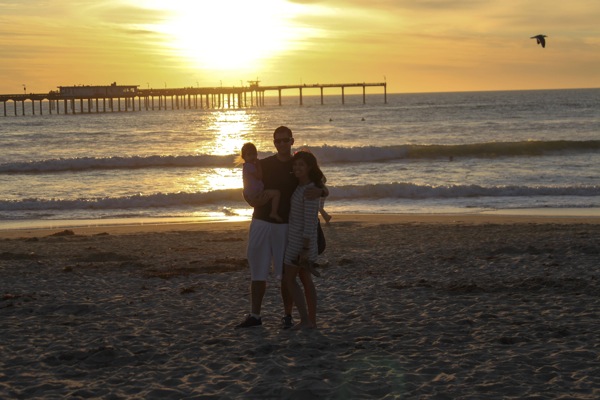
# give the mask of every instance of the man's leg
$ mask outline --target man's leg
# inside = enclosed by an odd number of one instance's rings
[[[250,267],[251,279],[250,291],[251,299],[251,314],[247,315],[245,320],[235,328],[243,328],[262,325],[261,314],[262,303],[266,290],[266,280],[268,276],[269,268],[271,261],[270,243],[269,239],[270,229],[268,222],[253,220],[250,226],[247,253],[248,262]]]
[[[266,281],[252,281],[250,289],[251,293],[251,312],[256,315],[260,315],[261,313],[262,302],[266,291]]]
[[[280,289],[284,310],[284,317],[282,318],[283,328],[285,329],[293,326],[293,320],[292,315],[293,304],[292,293],[290,293],[284,282],[284,274],[285,272],[283,267],[285,250],[287,244],[288,230],[288,224],[272,224],[272,232],[271,241],[272,245],[274,270],[275,274],[280,280]]]

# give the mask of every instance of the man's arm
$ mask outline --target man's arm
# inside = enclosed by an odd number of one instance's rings
[[[314,200],[323,197],[327,197],[329,194],[329,190],[324,184],[323,188],[314,187],[308,188],[305,190],[304,194],[304,198],[308,200]]]

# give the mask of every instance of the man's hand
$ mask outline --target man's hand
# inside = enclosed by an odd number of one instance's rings
[[[326,187],[322,188],[313,187],[305,190],[304,195],[305,198],[309,200],[314,200],[322,197],[326,197],[329,195],[329,191]]]

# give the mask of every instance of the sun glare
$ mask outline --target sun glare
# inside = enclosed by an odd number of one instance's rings
[[[194,0],[173,0],[169,2],[160,2],[167,17],[161,25],[154,28],[172,38],[171,46],[179,55],[199,68],[219,70],[230,70],[239,69],[251,71],[261,67],[261,62],[274,55],[294,48],[304,33],[301,27],[294,25],[293,19],[302,11],[302,5],[280,0],[263,0],[259,1],[237,0],[216,0],[211,2]]]

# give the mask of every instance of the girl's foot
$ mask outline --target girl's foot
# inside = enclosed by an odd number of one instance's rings
[[[301,321],[292,327],[291,330],[298,330],[315,329],[316,327],[315,325],[310,322],[307,321],[303,322]]]

